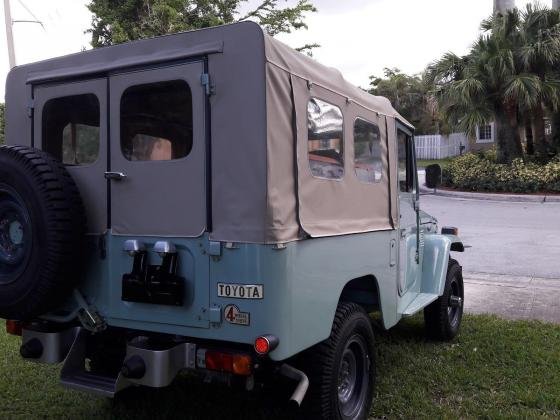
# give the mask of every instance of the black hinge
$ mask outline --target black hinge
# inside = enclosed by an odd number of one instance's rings
[[[34,109],[35,109],[34,102],[32,99],[28,104],[27,111],[28,117],[31,118],[33,117]]]
[[[207,73],[202,73],[201,76],[201,83],[205,90],[206,95],[209,96],[215,94],[215,88],[211,82],[210,75]]]

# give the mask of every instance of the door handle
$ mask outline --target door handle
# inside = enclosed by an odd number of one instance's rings
[[[107,180],[110,180],[121,181],[128,177],[127,176],[125,173],[119,172],[105,172],[105,174],[104,175]]]

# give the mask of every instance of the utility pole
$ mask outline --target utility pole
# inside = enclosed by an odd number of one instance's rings
[[[10,0],[4,0],[4,7],[5,21],[7,41],[8,48],[9,62],[10,68],[15,67],[16,63],[15,50],[13,34],[13,23],[12,19],[11,14]]]
[[[505,14],[507,11],[515,8],[515,0],[494,0],[494,14],[498,13]]]

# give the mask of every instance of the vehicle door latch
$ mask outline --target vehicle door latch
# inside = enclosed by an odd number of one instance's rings
[[[128,177],[127,176],[125,173],[121,172],[113,172],[109,171],[111,172],[105,172],[104,177],[108,180],[121,181]]]

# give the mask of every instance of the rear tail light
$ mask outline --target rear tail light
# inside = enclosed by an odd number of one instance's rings
[[[257,338],[254,345],[255,351],[260,355],[265,355],[272,351],[277,347],[279,343],[279,339],[275,336],[271,335],[265,335]]]
[[[6,332],[11,335],[20,336],[22,336],[22,333],[23,325],[20,321],[8,320],[6,322]]]
[[[237,375],[248,376],[252,374],[252,360],[250,356],[245,354],[235,354],[209,350],[205,352],[205,364],[204,368],[210,370],[233,373]]]

